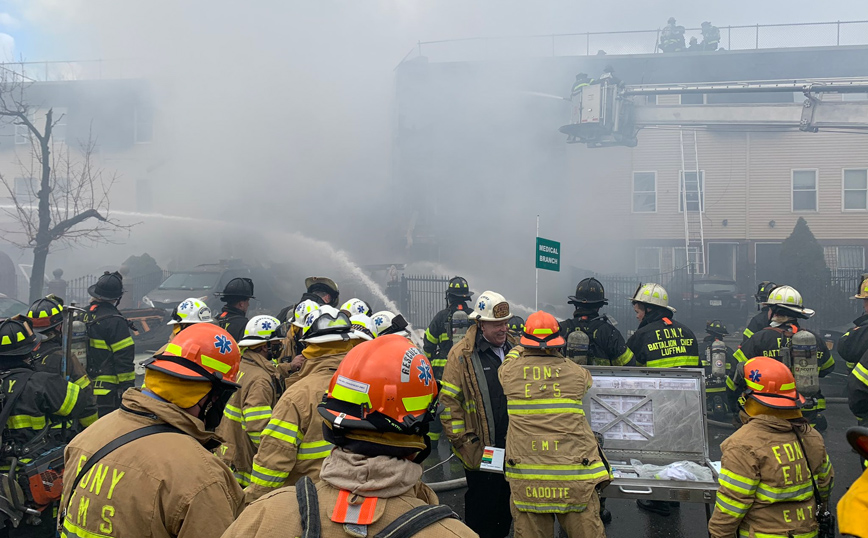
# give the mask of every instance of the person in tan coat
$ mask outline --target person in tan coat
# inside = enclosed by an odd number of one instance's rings
[[[757,357],[740,364],[738,369],[747,387],[739,402],[744,406],[740,416],[745,424],[721,444],[722,456],[718,491],[714,511],[708,526],[710,538],[753,537],[784,538],[792,536],[817,536],[818,524],[818,504],[828,504],[834,479],[833,469],[825,449],[823,438],[803,417],[800,408],[806,400],[797,392],[792,372],[784,364],[771,357]]]
[[[243,352],[238,380],[241,386],[231,397],[224,410],[224,417],[216,431],[224,441],[217,451],[218,457],[232,469],[240,485],[244,487],[249,486],[253,459],[260,443],[261,434],[271,418],[273,408],[283,391],[280,375],[273,359],[279,355],[282,347],[280,339],[274,335],[279,323],[275,317],[260,314],[249,321],[239,345]]]
[[[471,538],[476,536],[447,506],[428,505],[413,492],[422,475],[421,463],[430,451],[427,429],[435,418],[437,389],[431,365],[420,350],[405,338],[397,335],[387,335],[359,345],[349,352],[330,380],[326,399],[317,408],[325,438],[336,446],[323,463],[319,483],[304,476],[292,486],[279,489],[251,504],[224,534],[222,538],[282,538],[286,536],[307,536],[305,529],[325,538],[345,538],[349,536],[411,535],[420,538]]]
[[[307,315],[302,341],[306,344],[303,352],[305,359],[297,381],[283,393],[272,411],[272,416],[262,433],[258,451],[253,460],[250,485],[245,489],[245,502],[249,503],[278,488],[293,484],[304,475],[317,479],[324,458],[331,452],[332,444],[323,438],[320,418],[316,409],[328,387],[329,380],[345,356],[354,346],[362,341],[360,335],[355,332],[348,317],[333,307],[325,305]]]
[[[479,470],[485,446],[505,448],[508,425],[506,398],[497,375],[502,362],[512,346],[508,336],[508,321],[511,317],[509,305],[503,296],[493,291],[485,291],[475,300],[474,311],[468,317],[477,323],[470,327],[464,337],[450,349],[442,379],[441,400],[444,407],[440,416],[444,434],[452,445],[452,449],[464,465],[468,488],[465,494],[465,512],[468,525],[483,538],[502,538],[508,535],[512,518],[510,512],[510,489],[503,475]]]
[[[138,536],[169,537],[220,536],[241,511],[243,494],[230,469],[210,452],[222,442],[213,430],[219,422],[226,401],[238,386],[235,382],[240,360],[237,344],[226,331],[212,324],[198,324],[177,335],[165,352],[146,361],[145,389],[128,389],[123,396],[121,408],[102,418],[75,438],[66,448],[62,506],[58,521],[62,537]],[[143,437],[128,441],[133,432]]]
[[[551,538],[554,534],[554,521],[558,522],[569,538],[599,538],[605,536],[597,488],[605,486],[612,478],[610,468],[584,415],[582,399],[592,384],[591,374],[585,368],[563,357],[558,350],[566,344],[557,321],[551,314],[539,310],[528,318],[519,344],[508,353],[498,373],[507,401],[507,407],[510,420],[505,453],[505,474],[510,486],[515,538]]]

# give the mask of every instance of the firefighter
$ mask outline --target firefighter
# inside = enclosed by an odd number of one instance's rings
[[[684,38],[685,28],[676,24],[676,20],[673,16],[668,19],[668,25],[662,31],[660,35],[660,44],[657,46],[664,52],[679,52],[685,50],[685,42]]]
[[[310,300],[303,300],[295,306],[290,323],[282,324],[278,331],[282,336],[282,348],[281,355],[278,361],[278,366],[285,388],[287,388],[296,381],[304,361],[304,357],[302,353],[303,345],[300,341],[305,317],[321,306],[317,302]]]
[[[540,310],[529,317],[519,343],[507,354],[498,374],[507,402],[509,425],[506,442],[505,472],[511,491],[511,507],[516,538],[549,538],[553,536],[555,519],[569,537],[605,537],[605,532],[601,518],[598,488],[603,487],[612,479],[611,472],[583,411],[582,399],[592,384],[591,374],[584,368],[565,358],[558,350],[566,345],[556,318]]]
[[[476,310],[468,316],[477,323],[468,329],[464,338],[451,348],[442,380],[441,401],[444,407],[440,416],[443,430],[455,453],[464,465],[467,484],[465,496],[465,518],[468,526],[484,538],[502,538],[508,535],[512,517],[510,511],[510,489],[503,475],[479,470],[485,446],[505,448],[508,420],[506,397],[497,375],[503,360],[512,347],[508,339],[508,321],[511,317],[509,305],[503,296],[495,292],[485,291],[475,301]]]
[[[63,484],[63,497],[67,503],[59,518],[63,537],[126,536],[220,536],[242,509],[242,491],[229,468],[210,452],[221,444],[214,431],[221,419],[226,402],[238,387],[237,378],[241,356],[237,345],[228,332],[213,324],[201,323],[188,328],[177,336],[164,352],[145,361],[145,388],[128,390],[124,395],[122,407],[96,423],[74,439],[65,452],[66,467]]]
[[[350,317],[359,314],[365,315],[371,317],[373,312],[368,303],[363,300],[357,298],[353,298],[346,302],[341,306],[340,310],[345,312]]]
[[[74,315],[70,312],[65,312],[62,302],[56,297],[49,296],[34,302],[30,307],[27,316],[34,331],[41,334],[44,340],[38,343],[31,355],[30,363],[35,371],[56,374],[78,386],[80,390],[79,397],[88,408],[92,408],[94,412],[90,415],[81,417],[79,421],[81,427],[86,427],[95,422],[98,417],[96,410],[92,384],[84,368],[74,354],[67,356],[64,372],[64,361],[63,336],[65,315]]]
[[[409,325],[401,314],[397,314],[387,311],[380,311],[373,315],[372,320],[377,333],[377,337],[384,336],[391,334],[397,334],[408,339],[410,338],[410,333],[408,329]]]
[[[222,538],[277,538],[287,536],[314,536],[309,529],[317,529],[316,537],[345,538],[349,536],[395,536],[427,538],[455,537],[470,538],[476,536],[446,506],[432,506],[419,499],[413,490],[422,477],[422,462],[431,449],[425,434],[428,425],[435,420],[437,387],[430,364],[421,352],[406,339],[396,335],[389,335],[361,344],[348,353],[327,385],[327,393],[315,411],[323,418],[322,427],[325,439],[336,446],[324,460],[315,485],[307,477],[251,504]]]
[[[588,359],[588,364],[611,366],[636,366],[632,350],[627,347],[623,337],[606,315],[600,315],[599,310],[608,303],[602,283],[595,278],[586,278],[578,283],[574,296],[568,296],[568,304],[575,306],[573,317],[560,323],[561,333],[566,340],[573,331],[580,331],[586,334],[589,340]]]
[[[715,51],[718,49],[720,41],[720,34],[719,29],[711,24],[710,22],[706,21],[701,24],[702,41],[700,47],[701,45],[702,50],[709,51]]]
[[[446,308],[438,312],[431,321],[425,333],[425,340],[423,346],[423,351],[432,364],[437,380],[442,379],[443,374],[449,352],[452,346],[457,343],[455,336],[467,327],[453,326],[452,317],[455,312],[464,312],[469,317],[472,312],[467,303],[472,297],[467,280],[459,276],[450,279],[446,293]]]
[[[275,332],[279,324],[276,318],[261,314],[250,320],[238,345],[243,351],[238,379],[241,388],[234,393],[225,407],[224,416],[216,432],[224,441],[217,453],[223,462],[233,470],[236,479],[243,488],[249,485],[253,459],[259,445],[261,434],[271,418],[273,408],[283,391],[280,376],[275,360],[280,354],[282,345]]]
[[[88,292],[93,298],[83,317],[86,324],[89,343],[87,354],[87,372],[93,383],[98,412],[100,417],[104,416],[119,407],[122,395],[125,390],[134,386],[135,378],[134,358],[135,354],[135,345],[132,338],[130,322],[120,314],[117,307],[123,295],[123,283],[121,274],[105,272],[96,283],[88,288]]]
[[[272,417],[262,434],[258,451],[253,460],[251,483],[245,490],[245,501],[249,503],[278,488],[296,483],[302,476],[317,477],[323,460],[332,449],[332,444],[324,440],[320,419],[315,410],[328,386],[329,380],[347,353],[357,344],[363,341],[353,330],[352,322],[345,314],[330,306],[324,305],[307,316],[301,342],[306,345],[302,353],[305,359],[298,379],[280,397],[272,412]]]
[[[698,347],[695,335],[689,328],[673,319],[676,310],[668,304],[668,295],[665,289],[657,283],[641,284],[632,298],[634,310],[640,323],[636,332],[631,336],[626,345],[631,350],[638,365],[654,368],[688,367],[697,368],[701,366],[699,358]]]
[[[249,278],[239,278],[231,279],[225,286],[223,291],[215,294],[224,304],[221,312],[217,317],[217,324],[231,335],[236,342],[242,337],[248,322],[247,314],[251,299],[255,299],[254,294],[254,282]]]
[[[177,305],[173,310],[167,325],[172,326],[172,332],[169,338],[168,343],[159,349],[156,354],[160,354],[165,350],[167,345],[184,329],[198,323],[212,323],[213,321],[210,308],[203,302],[195,298],[188,298]]]
[[[792,348],[792,336],[803,329],[813,336],[817,344],[817,363],[819,370],[819,377],[824,377],[833,371],[835,363],[833,356],[824,343],[823,337],[814,331],[799,328],[798,319],[808,319],[816,313],[812,310],[804,307],[800,292],[790,286],[780,286],[771,291],[767,301],[761,304],[770,308],[770,325],[754,334],[736,350],[734,356],[740,362],[745,362],[749,357],[766,356],[781,360],[779,351],[783,348]],[[824,431],[826,427],[826,420],[822,412],[826,407],[826,400],[818,390],[816,394],[802,410],[806,416],[819,431]],[[728,378],[727,384],[730,389],[740,393],[742,389],[736,379]]]
[[[54,537],[55,531],[53,510],[60,498],[59,475],[56,482],[49,471],[37,471],[38,467],[54,454],[63,454],[56,450],[69,440],[59,430],[51,427],[59,417],[69,420],[81,420],[87,417],[95,418],[96,410],[91,400],[82,396],[79,386],[70,382],[57,372],[39,371],[33,367],[32,353],[43,336],[33,331],[28,319],[21,315],[0,322],[0,391],[3,401],[2,444],[1,477],[4,485],[0,491],[0,512],[7,525],[4,536],[17,537]],[[7,476],[17,476],[17,482],[6,483]],[[17,528],[12,528],[12,520],[21,522]],[[62,468],[59,461],[55,469]]]
[[[301,301],[307,300],[311,300],[315,302],[319,305],[327,305],[337,308],[339,299],[339,292],[338,285],[331,279],[327,277],[309,277],[305,279],[306,293],[302,294]]]
[[[849,488],[837,504],[838,525],[839,531],[844,538],[868,538],[868,470],[865,470]],[[868,454],[868,429],[861,427],[854,427],[847,430],[847,439],[852,448],[858,453],[863,460]]]
[[[576,75],[576,79],[571,88],[571,92],[570,97],[572,99],[581,94],[583,88],[588,86],[594,82],[586,73],[581,72]]]
[[[717,415],[725,414],[735,410],[735,394],[727,390],[726,378],[731,376],[734,367],[737,363],[733,350],[725,344],[724,337],[729,335],[727,328],[720,320],[713,320],[706,323],[706,335],[699,345],[699,351],[702,364],[706,371],[706,394],[709,413]],[[715,378],[712,366],[713,359],[712,355],[714,342],[722,342],[725,356],[724,378]]]
[[[511,318],[508,322],[508,329],[510,335],[517,339],[521,337],[525,327],[524,319],[516,315]]]
[[[749,322],[743,333],[742,344],[748,340],[753,334],[770,325],[770,307],[764,305],[773,289],[779,286],[772,281],[763,281],[758,286],[757,292],[754,297],[757,303],[757,308],[759,311]]]
[[[748,385],[739,401],[742,406],[741,418],[744,425],[721,444],[721,468],[715,509],[708,526],[710,538],[750,537],[817,537],[818,522],[814,515],[818,513],[817,507],[828,502],[832,488],[834,473],[821,436],[804,418],[800,409],[805,400],[796,390],[793,375],[785,365],[770,357],[757,357],[737,366]]]
[[[864,330],[868,323],[868,274],[862,280],[860,284],[859,292],[850,299],[863,301],[863,308],[865,313],[854,321],[854,327],[842,336],[839,340],[837,346],[838,353],[846,362],[846,366],[849,371],[852,371],[860,361],[862,357],[868,349],[868,331]],[[866,378],[866,384],[868,384],[868,371],[863,371],[860,375]]]

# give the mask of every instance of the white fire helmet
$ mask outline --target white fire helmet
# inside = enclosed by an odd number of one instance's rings
[[[172,319],[166,324],[171,325],[185,324],[208,323],[213,321],[210,308],[205,303],[198,299],[194,298],[188,298],[178,304],[172,313]]]
[[[277,318],[267,315],[259,315],[251,319],[246,325],[242,339],[238,343],[239,347],[250,347],[271,341],[280,340],[280,338],[273,335],[280,324]]]
[[[766,302],[760,303],[764,306],[774,306],[781,307],[794,313],[803,318],[809,318],[815,315],[815,310],[803,307],[803,300],[801,295],[794,287],[784,285],[774,288],[770,294]]]
[[[669,305],[668,294],[664,287],[655,283],[646,283],[639,286],[631,300],[632,301],[665,308],[674,313],[677,310]]]
[[[294,317],[292,324],[300,328],[304,328],[304,320],[307,315],[321,306],[318,303],[312,300],[303,300],[295,308],[294,313]]]
[[[476,300],[474,306],[474,311],[468,315],[468,319],[479,321],[504,321],[509,319],[513,316],[511,316],[509,304],[501,294],[491,291],[484,291]]]

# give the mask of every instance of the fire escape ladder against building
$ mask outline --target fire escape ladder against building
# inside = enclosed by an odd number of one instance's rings
[[[704,197],[704,179],[701,173],[698,158],[698,143],[696,130],[680,128],[679,135],[681,154],[680,188],[681,196],[680,204],[684,220],[685,250],[685,258],[692,272],[696,274],[706,274],[704,231],[703,227]]]

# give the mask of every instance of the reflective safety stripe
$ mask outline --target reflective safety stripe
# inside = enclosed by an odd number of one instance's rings
[[[735,500],[719,492],[718,491],[715,505],[715,509],[733,517],[740,519],[748,512],[752,505],[753,504],[746,504]]]
[[[78,386],[72,383],[67,383],[67,389],[65,398],[60,408],[56,414],[60,416],[66,416],[70,414],[74,408],[74,407],[77,402],[80,389]]]
[[[452,417],[451,412],[451,408],[445,406],[439,415],[439,416],[441,420],[450,420]]]
[[[251,441],[254,445],[259,445],[260,443],[261,434],[260,432],[248,431],[247,434]]]
[[[747,328],[745,328],[745,329],[743,332],[743,336],[748,339],[753,336],[754,332]]]
[[[724,468],[720,470],[719,481],[720,485],[735,492],[746,495],[753,495],[758,487],[760,480],[746,477],[737,474]]]
[[[625,352],[620,356],[616,359],[613,362],[615,366],[625,366],[633,360],[634,355],[631,349],[627,348]]]
[[[441,434],[439,433],[430,432],[429,431],[428,436],[431,441],[439,441]]]
[[[246,473],[238,471],[234,471],[233,474],[236,480],[240,486],[245,487],[251,484],[251,477],[250,473]]]
[[[272,408],[269,406],[259,406],[257,407],[251,407],[243,410],[243,414],[244,420],[249,421],[268,419],[270,420],[272,413]]]
[[[318,441],[306,443],[302,442],[299,446],[297,457],[298,460],[308,460],[321,459],[329,456],[334,445],[327,441],[323,440],[324,441]]]
[[[449,333],[445,332],[439,336],[439,341],[440,343],[445,342],[450,340],[450,336]]]
[[[236,407],[227,404],[224,409],[224,417],[237,422],[242,423],[243,419],[241,414],[241,410]]]
[[[726,385],[728,389],[735,391],[736,389],[736,385],[732,378],[728,377],[726,379]]]
[[[95,381],[104,384],[110,384],[117,385],[119,382],[119,377],[115,375],[100,375],[95,378]]]
[[[432,359],[431,362],[432,367],[439,368],[445,368],[447,361],[447,359],[443,358],[445,359]]]
[[[465,432],[465,421],[461,420],[453,420],[450,424],[453,433],[457,434]]]
[[[830,355],[829,359],[819,367],[820,372],[821,371],[826,370],[835,366],[835,362],[834,358]]]
[[[809,499],[813,496],[813,484],[809,481],[801,484],[788,487],[780,488],[761,483],[757,486],[756,495],[757,498],[771,503],[780,502],[788,502],[801,501]]]
[[[288,472],[275,471],[259,465],[254,461],[253,468],[250,478],[252,484],[273,488],[282,486],[289,474]]]
[[[70,519],[74,514],[73,510],[70,510],[67,517],[64,521],[63,528],[61,535],[62,538],[112,538],[111,536],[107,535],[90,532],[72,523]]]
[[[361,504],[356,504],[350,503],[350,492],[347,490],[340,490],[338,498],[330,518],[333,522],[346,524],[359,525],[370,525],[374,520],[378,498],[374,497],[363,497]]]
[[[475,400],[468,400],[464,402],[462,406],[464,410],[468,413],[476,413],[477,409]]]
[[[662,368],[685,367],[698,367],[700,363],[699,360],[699,356],[686,356],[680,356],[670,357],[647,361],[647,367],[652,368]]]
[[[508,479],[527,480],[589,480],[606,477],[610,475],[604,463],[600,461],[586,465],[553,465],[519,464],[512,466],[507,466],[505,474]]]
[[[83,389],[91,385],[90,379],[86,375],[72,382],[81,388]]]
[[[508,401],[507,406],[508,415],[550,414],[579,414],[584,415],[581,400],[565,399],[543,399],[512,401]]]
[[[94,414],[79,419],[79,422],[82,426],[87,427],[91,425],[98,420],[98,413],[92,413]]]
[[[431,334],[429,330],[427,329],[426,328],[425,335],[426,339],[431,343],[435,345],[439,343],[439,339]]]
[[[762,533],[754,530],[752,534],[747,530],[739,528],[738,533],[739,538],[750,538],[751,536],[754,538],[816,538],[818,535],[818,531],[812,531],[807,533],[797,534],[786,534],[788,535],[776,534]]]
[[[738,362],[743,363],[747,361],[748,359],[740,347],[734,352],[734,356]]]
[[[105,340],[91,338],[89,341],[89,345],[94,348],[99,349],[109,350],[109,347]]]
[[[134,370],[129,372],[119,373],[117,377],[119,383],[134,381],[136,375]]]
[[[712,393],[726,392],[726,387],[706,387],[706,392],[707,394]]]
[[[134,345],[134,341],[133,341],[132,337],[128,337],[115,343],[111,344],[110,348],[112,352],[117,352],[121,350]]]
[[[303,433],[300,432],[298,427],[291,423],[272,418],[261,434],[276,438],[292,444],[298,444],[303,437]]]
[[[852,371],[855,367],[857,363],[855,363],[847,361],[845,364],[848,371]]]
[[[587,508],[587,504],[570,504],[548,503],[535,503],[513,500],[513,503],[518,510],[523,512],[540,513],[557,513],[578,512],[582,512]]]
[[[46,423],[46,416],[16,415],[11,415],[6,423],[8,429],[41,429],[45,427]]]
[[[452,384],[445,381],[441,381],[442,388],[441,389],[443,394],[451,396],[456,397],[463,391],[457,386]]]

